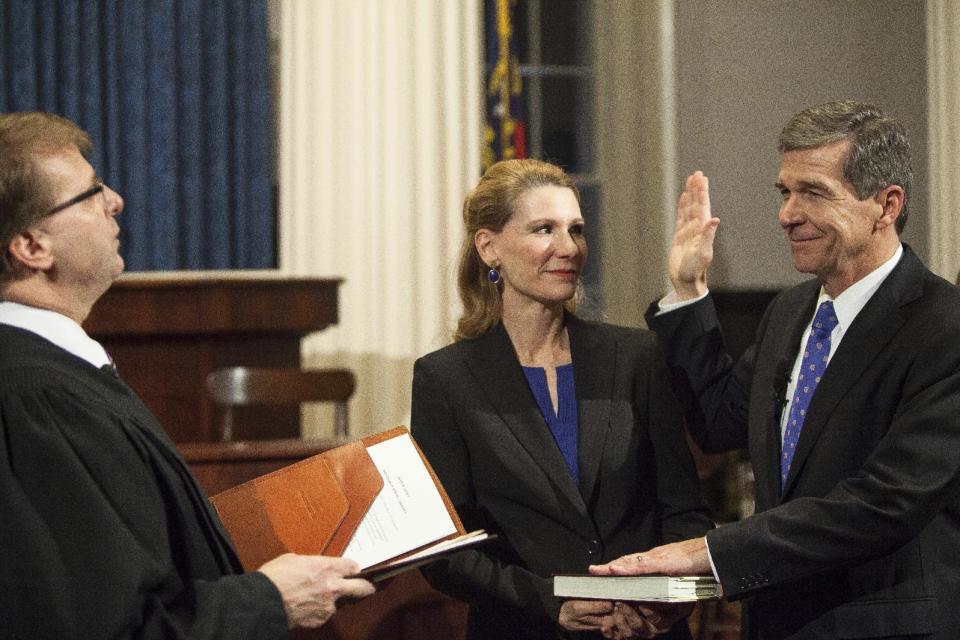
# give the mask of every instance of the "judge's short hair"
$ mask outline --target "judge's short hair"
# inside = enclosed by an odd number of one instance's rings
[[[13,269],[8,250],[10,242],[16,235],[32,226],[42,219],[55,204],[53,188],[39,170],[37,160],[46,155],[55,154],[74,146],[84,155],[89,154],[92,144],[89,135],[72,121],[54,114],[41,112],[17,112],[0,114],[0,238],[3,258],[0,262],[0,282],[10,277]]]
[[[904,127],[900,122],[874,106],[852,100],[841,100],[822,104],[807,108],[792,117],[780,134],[778,147],[780,152],[817,147],[842,141],[849,141],[850,147],[843,169],[843,176],[852,186],[858,198],[862,200],[891,185],[898,185],[904,190],[904,203],[895,225],[898,234],[902,232],[907,220],[912,178],[912,165],[910,148]]]

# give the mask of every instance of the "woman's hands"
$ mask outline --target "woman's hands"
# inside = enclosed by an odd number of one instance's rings
[[[570,631],[592,631],[599,630],[605,638],[616,640],[625,640],[637,638],[649,639],[654,638],[667,632],[679,621],[690,615],[694,607],[693,603],[671,604],[649,603],[631,603],[590,600],[566,600],[561,607],[558,621],[561,626]]]

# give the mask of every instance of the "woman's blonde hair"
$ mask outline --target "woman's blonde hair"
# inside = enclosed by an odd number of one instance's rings
[[[489,282],[487,275],[492,265],[486,265],[481,259],[475,245],[475,233],[482,228],[500,232],[514,212],[519,197],[531,189],[546,186],[556,186],[571,189],[579,205],[580,197],[574,182],[561,168],[549,163],[532,159],[516,159],[498,162],[488,169],[472,192],[466,196],[463,207],[463,217],[465,232],[461,248],[457,279],[458,292],[464,309],[453,335],[454,340],[479,337],[498,323],[502,315],[502,285]],[[576,305],[576,296],[565,304],[572,312]]]

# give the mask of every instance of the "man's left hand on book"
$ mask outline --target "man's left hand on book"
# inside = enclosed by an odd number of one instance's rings
[[[624,555],[604,565],[591,565],[589,569],[592,575],[635,575],[658,574],[677,576],[704,575],[712,575],[705,538],[701,537],[656,547],[646,551]]]

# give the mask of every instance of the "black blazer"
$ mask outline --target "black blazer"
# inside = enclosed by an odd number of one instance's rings
[[[701,404],[705,421],[693,435],[708,451],[748,445],[756,480],[757,515],[708,534],[709,547],[726,593],[735,598],[751,596],[745,621],[749,638],[868,638],[905,636],[956,640],[960,627],[960,343],[960,290],[927,270],[908,246],[902,259],[847,330],[812,398],[785,489],[781,493],[779,472],[781,398],[805,328],[813,314],[820,284],[813,280],[780,294],[767,309],[754,344],[736,364],[723,351],[719,327],[710,299],[648,321],[662,339],[669,363],[686,377]]]
[[[500,535],[500,545],[462,553],[447,562],[437,563],[424,572],[437,588],[472,602],[471,636],[494,638],[556,638],[560,601],[553,597],[551,573],[587,571],[587,566],[666,542],[702,535],[712,526],[701,506],[695,471],[653,333],[582,321],[571,316],[568,321],[579,415],[579,446],[580,486],[576,487],[532,394],[505,329],[499,326],[478,339],[461,341],[417,360],[413,376],[412,432],[438,474],[468,529],[483,527]]]

